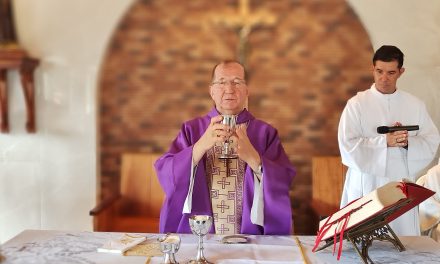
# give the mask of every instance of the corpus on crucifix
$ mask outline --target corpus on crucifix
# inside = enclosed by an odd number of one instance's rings
[[[248,40],[249,36],[253,29],[259,26],[273,26],[276,22],[276,16],[262,9],[258,10],[253,13],[250,12],[250,5],[249,0],[239,0],[239,8],[238,12],[224,12],[226,13],[219,16],[213,17],[214,23],[226,26],[235,29],[239,37],[239,41],[237,51],[237,58],[239,62],[246,66],[247,66],[247,61],[249,50],[249,45]]]

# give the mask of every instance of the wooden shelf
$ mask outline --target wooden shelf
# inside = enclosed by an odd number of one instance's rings
[[[27,116],[26,127],[27,132],[32,133],[36,133],[35,110],[35,99],[34,76],[34,72],[39,63],[37,59],[32,58],[28,56],[25,51],[19,48],[0,47],[0,132],[5,133],[9,132],[8,101],[7,72],[9,70],[17,70],[19,71],[26,107]]]

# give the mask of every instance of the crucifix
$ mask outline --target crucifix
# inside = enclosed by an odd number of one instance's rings
[[[248,37],[253,29],[258,26],[271,26],[275,24],[277,20],[275,15],[271,13],[261,9],[251,14],[250,9],[250,5],[249,0],[239,0],[239,8],[238,12],[228,12],[219,16],[213,17],[213,21],[218,24],[224,25],[232,28],[236,30],[239,37],[239,41],[238,45],[237,52],[238,61],[247,67],[247,59],[249,51]]]

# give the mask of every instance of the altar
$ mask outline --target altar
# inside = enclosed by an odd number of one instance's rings
[[[131,263],[136,264],[153,263],[161,263],[162,258],[158,256],[153,257],[141,256],[127,256],[111,253],[98,253],[97,248],[101,247],[105,242],[123,235],[123,233],[72,231],[26,230],[16,236],[1,246],[0,251],[4,259],[2,263],[98,263]],[[268,264],[309,263],[363,263],[350,243],[345,243],[340,261],[332,254],[331,247],[315,253],[311,251],[315,240],[315,236],[297,236],[299,243],[295,240],[295,236],[263,236],[249,235],[249,244],[225,244],[221,243],[222,236],[214,235],[208,235],[205,239],[205,257],[212,262],[225,264],[258,263]],[[401,263],[404,259],[404,263],[438,263],[440,256],[440,244],[428,237],[399,237],[407,251],[399,252],[389,243],[375,241],[369,251],[371,257],[375,263]],[[197,251],[197,237],[190,234],[180,234],[182,243],[176,258],[179,263],[185,263],[194,258]],[[147,236],[147,242],[155,243],[160,234],[141,234]]]

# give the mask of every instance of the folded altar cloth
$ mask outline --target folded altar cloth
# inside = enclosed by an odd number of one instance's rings
[[[146,240],[145,236],[127,234],[123,234],[120,238],[112,239],[106,242],[104,245],[97,249],[98,252],[113,253],[123,254],[124,252]]]

